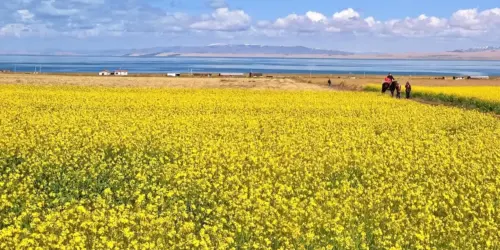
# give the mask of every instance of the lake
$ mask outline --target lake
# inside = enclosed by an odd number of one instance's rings
[[[0,70],[5,69],[20,72],[32,72],[36,71],[59,73],[64,72],[68,73],[85,72],[97,72],[103,69],[113,70],[118,69],[125,69],[132,73],[164,73],[173,72],[177,73],[194,72],[212,72],[216,73],[225,72],[236,72],[245,73],[250,72],[291,74],[295,73],[308,74],[386,74],[390,72],[397,75],[433,75],[437,76],[448,75],[479,75],[500,76],[500,61],[416,60],[353,59],[315,59],[249,58],[196,57],[191,58],[185,57],[97,57],[75,56],[9,56],[0,56]]]

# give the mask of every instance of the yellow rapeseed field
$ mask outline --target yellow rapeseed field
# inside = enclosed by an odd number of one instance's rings
[[[458,96],[463,97],[472,97],[485,100],[491,101],[500,102],[500,87],[494,86],[461,86],[439,87],[429,87],[419,86],[414,88],[415,91],[433,93],[439,93]]]
[[[251,249],[500,249],[500,119],[477,112],[391,99],[373,93],[227,90],[192,90],[88,87],[57,87],[1,85],[0,93],[0,249],[36,248],[51,249],[225,249],[230,248]]]

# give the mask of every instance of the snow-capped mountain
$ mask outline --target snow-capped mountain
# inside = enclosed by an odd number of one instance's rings
[[[457,52],[461,53],[466,52],[478,52],[491,51],[500,50],[500,46],[483,46],[485,47],[480,47],[464,49],[460,49],[451,51],[452,52]]]

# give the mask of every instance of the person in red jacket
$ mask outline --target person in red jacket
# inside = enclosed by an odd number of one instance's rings
[[[387,80],[387,78],[391,80],[390,82],[394,81],[394,78],[390,72],[386,78]]]
[[[392,83],[392,82],[394,79],[394,78],[390,72],[386,78],[385,78],[383,83],[382,86],[382,93],[385,93]]]

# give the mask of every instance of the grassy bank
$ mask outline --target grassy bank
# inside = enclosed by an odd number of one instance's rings
[[[500,102],[489,100],[484,100],[477,97],[471,97],[461,96],[454,94],[440,93],[436,92],[416,91],[412,91],[412,98],[415,98],[423,100],[428,101],[461,107],[461,108],[474,109],[484,112],[492,112],[500,115]],[[373,85],[369,85],[364,87],[364,91],[376,92],[380,92],[380,88]]]

